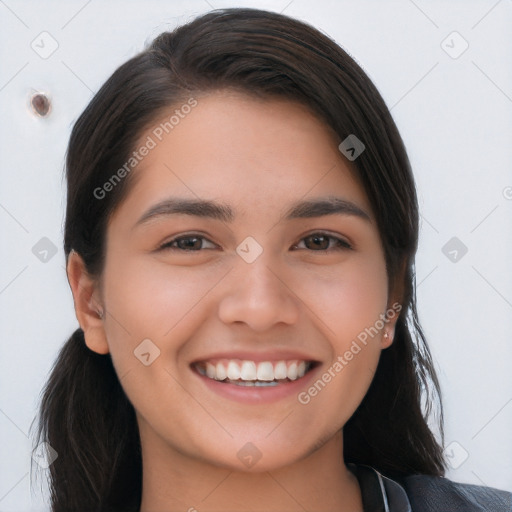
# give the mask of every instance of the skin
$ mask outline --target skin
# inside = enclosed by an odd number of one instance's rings
[[[101,354],[110,353],[122,385],[136,411],[143,453],[143,492],[141,512],[191,511],[363,511],[358,481],[343,462],[342,428],[365,396],[377,366],[381,351],[392,343],[396,316],[307,404],[300,404],[295,395],[264,405],[239,403],[211,392],[191,370],[188,364],[214,351],[245,349],[257,351],[274,348],[301,350],[320,362],[319,376],[344,354],[361,331],[371,326],[398,298],[388,296],[388,283],[381,240],[367,195],[337,147],[340,140],[303,105],[281,99],[261,100],[224,90],[200,97],[197,105],[144,159],[133,172],[139,173],[135,184],[108,224],[106,262],[100,280],[88,277],[79,254],[71,253],[67,269],[77,317],[89,348]],[[231,223],[185,215],[161,216],[134,228],[139,217],[151,206],[170,196],[215,200],[232,206],[236,219]],[[369,214],[370,221],[346,214],[284,221],[281,217],[293,201],[334,195],[351,201]],[[159,246],[178,236],[199,234],[205,238],[199,251],[158,250]],[[253,236],[264,250],[250,265],[236,253],[236,247],[248,236]],[[147,367],[132,353],[148,337],[160,350],[161,354]],[[263,454],[254,467],[245,467],[236,454],[249,441]],[[328,249],[306,237],[320,231],[349,242],[353,248],[337,250],[333,238]],[[151,128],[139,137],[142,142],[151,134]],[[106,311],[102,319],[96,314],[99,307]]]

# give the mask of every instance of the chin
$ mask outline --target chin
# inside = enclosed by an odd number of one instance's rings
[[[289,450],[285,452],[282,445],[278,446],[274,443],[252,441],[247,441],[240,443],[236,443],[236,446],[226,446],[222,453],[213,453],[209,454],[205,451],[202,458],[213,466],[221,467],[231,471],[241,472],[254,474],[277,470],[292,465],[305,456],[305,454],[291,453]]]

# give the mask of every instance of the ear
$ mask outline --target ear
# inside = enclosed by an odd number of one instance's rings
[[[393,342],[395,335],[395,331],[396,323],[399,317],[402,307],[405,274],[407,267],[407,262],[404,260],[400,271],[397,276],[389,294],[387,308],[385,314],[385,322],[384,333],[382,339],[382,349],[388,348]]]
[[[100,354],[105,354],[109,352],[109,349],[104,328],[104,321],[106,314],[104,306],[101,303],[99,288],[97,281],[91,278],[87,272],[82,258],[76,251],[72,250],[69,255],[67,265],[67,277],[73,294],[75,313],[80,326],[84,332],[86,344],[89,349]]]

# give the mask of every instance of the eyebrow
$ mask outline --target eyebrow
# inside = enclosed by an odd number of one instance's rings
[[[233,222],[235,215],[233,209],[228,205],[204,199],[192,199],[177,197],[170,197],[152,206],[139,218],[134,227],[141,225],[157,217],[175,215],[187,215],[218,220],[225,222]],[[354,203],[339,197],[328,197],[294,202],[285,214],[284,220],[290,220],[302,218],[312,218],[334,214],[355,216],[371,223],[370,215]]]

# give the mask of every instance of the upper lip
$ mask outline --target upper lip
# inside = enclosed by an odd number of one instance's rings
[[[196,359],[190,364],[195,364],[197,363],[215,359],[235,359],[259,362],[265,361],[300,360],[318,362],[318,360],[307,354],[298,351],[288,350],[273,350],[264,352],[244,351],[216,352]]]

